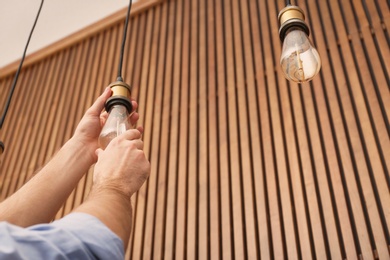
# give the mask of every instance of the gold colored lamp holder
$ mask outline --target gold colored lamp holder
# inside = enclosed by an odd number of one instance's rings
[[[301,29],[309,36],[310,32],[309,28],[305,22],[304,23],[305,17],[303,10],[297,6],[289,5],[288,5],[279,12],[278,18],[280,27],[279,31],[279,35],[282,42],[284,41],[285,36],[286,36],[289,29],[293,27],[297,27]]]
[[[112,92],[112,96],[106,101],[105,106],[106,111],[109,112],[112,106],[120,104],[121,105],[125,106],[129,113],[131,113],[132,109],[132,105],[130,99],[130,86],[127,84],[121,81],[117,81],[112,83],[108,86],[111,88]]]

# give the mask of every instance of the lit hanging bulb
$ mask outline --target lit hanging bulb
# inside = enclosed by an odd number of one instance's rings
[[[132,109],[131,102],[129,98],[130,94],[130,86],[120,81],[117,81],[109,85],[113,92],[112,96],[108,99],[105,105],[105,109],[109,114],[107,119],[103,127],[99,137],[99,146],[103,149],[105,149],[112,139],[118,136],[124,132],[132,127],[130,123],[130,113]]]
[[[310,81],[319,71],[321,67],[321,62],[320,57],[316,49],[312,45],[308,37],[310,32],[308,27],[304,21],[305,17],[302,9],[296,6],[289,5],[280,11],[278,17],[280,25],[279,34],[280,38],[283,43],[282,51],[280,61],[281,66],[286,78],[289,80],[299,83]]]

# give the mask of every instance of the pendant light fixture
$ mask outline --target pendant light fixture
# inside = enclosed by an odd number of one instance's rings
[[[280,26],[279,33],[280,38],[283,43],[280,61],[283,73],[288,80],[299,83],[303,83],[311,80],[319,71],[321,67],[321,60],[317,51],[311,43],[308,37],[310,33],[309,28],[305,22],[305,16],[303,10],[297,6],[291,5],[290,0],[286,0],[286,7],[281,10],[278,15],[279,25]]]
[[[103,127],[99,137],[99,146],[103,149],[105,149],[112,139],[116,137],[131,128],[130,119],[130,114],[132,110],[132,105],[130,99],[130,86],[123,82],[122,74],[122,70],[124,50],[126,40],[127,30],[130,14],[132,4],[132,0],[130,0],[127,12],[124,29],[122,42],[118,70],[117,80],[109,85],[112,91],[112,96],[106,101],[105,105],[105,109],[108,113],[108,117]]]
[[[5,104],[3,111],[3,113],[0,119],[0,130],[2,127],[5,119],[9,108],[10,104],[19,76],[20,71],[22,67],[30,41],[36,25],[41,12],[44,1],[45,0],[41,0],[41,3],[39,8],[32,28],[29,35],[23,54],[16,73],[15,74],[11,87],[10,91]],[[0,156],[4,151],[4,144],[1,140],[0,143]]]

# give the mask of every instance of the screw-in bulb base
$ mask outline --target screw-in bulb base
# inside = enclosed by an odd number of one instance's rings
[[[287,6],[279,12],[278,18],[280,27],[279,32],[280,40],[283,42],[286,36],[289,29],[293,27],[299,28],[305,32],[308,37],[310,33],[310,32],[309,28],[305,22],[304,23],[305,17],[303,10],[297,6],[294,6],[290,5],[288,6]]]
[[[132,105],[130,100],[126,97],[120,96],[112,96],[106,101],[105,106],[106,111],[109,112],[114,105],[122,105],[127,108],[128,113],[131,113],[132,109]]]
[[[108,113],[114,105],[121,105],[125,106],[129,114],[132,110],[132,105],[130,99],[130,87],[129,85],[125,83],[120,81],[117,81],[112,83],[109,86],[111,89],[113,93],[111,97],[106,101],[105,105],[105,109]]]

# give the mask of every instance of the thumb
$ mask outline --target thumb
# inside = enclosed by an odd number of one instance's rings
[[[103,109],[106,101],[111,95],[111,90],[108,86],[103,93],[98,97],[94,103],[87,111],[88,114],[88,112],[91,114],[95,116],[99,116]]]

